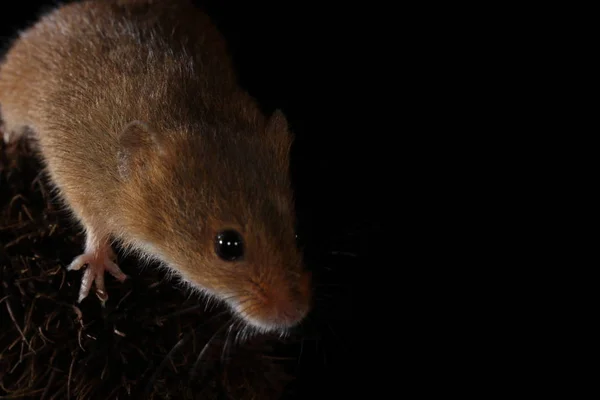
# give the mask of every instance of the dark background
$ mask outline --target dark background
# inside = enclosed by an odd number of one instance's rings
[[[369,150],[376,139],[375,124],[364,124],[365,105],[374,101],[364,97],[363,91],[372,77],[361,69],[373,44],[366,40],[364,16],[359,16],[356,10],[310,5],[304,2],[242,2],[209,0],[196,3],[204,5],[227,39],[243,85],[268,109],[280,108],[286,115],[296,138],[292,155],[292,169],[296,195],[300,237],[306,249],[307,262],[316,274],[318,297],[314,320],[318,321],[312,332],[318,339],[305,345],[303,360],[297,372],[299,379],[293,390],[303,398],[326,397],[343,398],[354,390],[353,378],[366,366],[359,364],[353,351],[353,333],[360,322],[355,315],[358,272],[369,268],[375,219],[371,214],[375,200],[376,170]],[[22,29],[56,3],[48,1],[23,1],[0,6],[0,34],[4,49],[18,29]]]

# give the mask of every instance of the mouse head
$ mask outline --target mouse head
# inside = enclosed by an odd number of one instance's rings
[[[121,134],[118,164],[122,188],[122,239],[162,260],[194,288],[225,301],[244,322],[262,331],[284,331],[300,322],[308,312],[311,300],[310,274],[304,270],[302,257],[296,243],[294,206],[289,173],[289,155],[292,139],[285,116],[278,110],[265,121],[228,123],[229,128],[215,128],[204,126],[160,132],[142,123],[130,123]]]

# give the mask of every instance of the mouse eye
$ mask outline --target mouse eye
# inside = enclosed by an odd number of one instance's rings
[[[244,252],[243,242],[240,234],[234,230],[226,230],[217,234],[215,241],[215,252],[220,258],[226,261],[234,261],[242,257]]]

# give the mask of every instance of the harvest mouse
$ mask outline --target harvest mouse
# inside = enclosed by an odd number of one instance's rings
[[[158,260],[179,276],[191,288],[229,304],[235,315],[259,332],[282,332],[303,320],[311,306],[311,280],[295,238],[294,202],[289,171],[289,155],[293,138],[285,116],[280,110],[265,116],[253,98],[239,85],[223,38],[205,13],[186,0],[97,0],[65,4],[46,14],[16,38],[0,65],[0,111],[10,141],[32,130],[47,173],[60,196],[86,233],[85,250],[67,266],[71,271],[84,268],[79,300],[85,299],[94,283],[98,294],[106,300],[105,271],[121,281],[127,278],[116,263],[111,246],[114,240],[143,258]]]

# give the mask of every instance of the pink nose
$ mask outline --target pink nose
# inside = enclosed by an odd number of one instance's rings
[[[288,285],[272,285],[268,288],[264,288],[258,296],[260,306],[254,307],[251,313],[246,316],[250,323],[264,330],[278,330],[290,328],[301,322],[309,312],[311,304],[311,277],[310,273],[304,273],[300,280],[296,284],[291,287]]]
[[[309,310],[308,303],[302,300],[294,300],[279,304],[278,304],[271,317],[267,319],[273,324],[285,327],[291,327],[297,324],[305,317]]]

